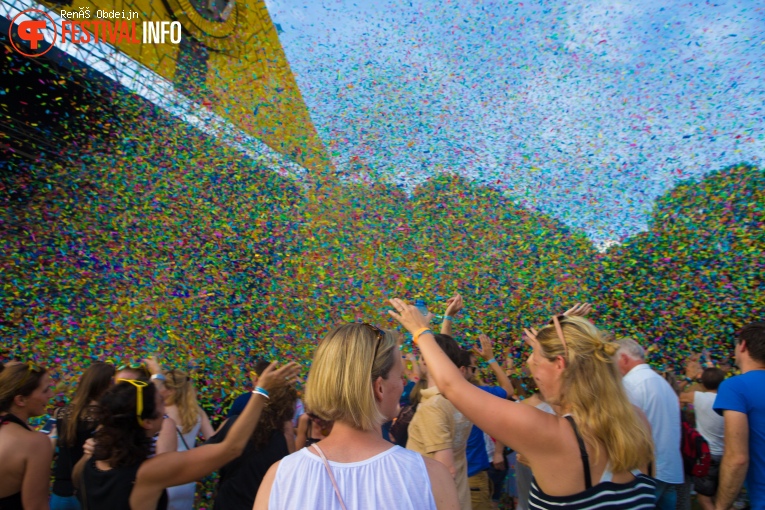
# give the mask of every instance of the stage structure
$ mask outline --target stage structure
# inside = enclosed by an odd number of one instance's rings
[[[0,5],[0,15],[8,19],[42,19],[43,14],[22,12],[28,9],[37,9],[55,21],[59,29],[56,47],[193,125],[247,151],[272,168],[304,178],[309,174],[328,172],[331,164],[309,114],[278,38],[277,29],[271,19],[263,0],[72,0],[36,2],[32,0],[4,0]],[[180,43],[174,45],[168,36],[164,43],[143,42],[145,21],[157,26],[162,22],[181,22],[182,34]],[[126,23],[135,29],[135,37],[110,41],[94,37],[93,30],[84,22]],[[61,26],[69,20],[91,32],[88,44],[76,44],[61,38]],[[52,33],[47,30],[43,44],[53,43]]]

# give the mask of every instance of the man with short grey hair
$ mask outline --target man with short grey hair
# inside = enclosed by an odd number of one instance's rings
[[[663,377],[651,369],[645,361],[645,350],[632,338],[623,338],[618,341],[620,347],[615,356],[617,365],[623,376],[623,383],[630,401],[644,412],[651,426],[655,452],[655,477],[657,481],[657,510],[675,510],[678,493],[684,482],[684,472],[681,451],[681,417],[678,397],[674,390]]]

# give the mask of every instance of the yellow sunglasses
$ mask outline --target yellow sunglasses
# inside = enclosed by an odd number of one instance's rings
[[[117,379],[114,383],[126,382],[130,384],[137,388],[136,411],[137,421],[140,426],[144,425],[141,415],[143,411],[143,388],[148,386],[148,383],[142,381],[126,379]]]

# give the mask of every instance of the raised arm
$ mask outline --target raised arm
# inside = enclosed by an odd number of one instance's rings
[[[151,374],[151,381],[155,386],[157,390],[161,392],[165,390],[165,377],[162,369],[156,356],[151,356],[143,360]]]
[[[163,420],[162,426],[158,435],[156,445],[156,455],[177,451],[178,439],[178,431],[176,422],[167,415]]]
[[[267,400],[263,395],[255,393],[240,416],[232,426],[224,440],[216,444],[206,444],[188,451],[170,453],[157,456],[143,463],[138,472],[136,486],[130,499],[140,500],[149,499],[163,488],[189,483],[209,474],[240,455],[256,426]],[[281,386],[294,383],[299,367],[295,362],[276,370],[273,363],[259,377],[258,383],[265,391],[272,391]]]
[[[476,356],[481,358],[486,361],[494,373],[499,386],[506,391],[508,397],[515,395],[515,389],[508,376],[496,360],[493,353],[493,344],[490,338],[484,334],[480,334],[479,337],[481,348],[473,347],[472,351]]]
[[[464,307],[462,296],[458,293],[447,300],[447,306],[441,326],[440,333],[451,336],[453,335],[452,330],[452,324],[454,316]]]
[[[432,332],[422,333],[428,327],[425,319],[417,308],[399,299],[391,299],[391,303],[396,311],[389,311],[390,315],[410,331],[417,338],[420,351],[426,361],[428,368],[428,377],[432,377],[442,394],[472,422],[491,436],[513,449],[529,456],[544,452],[548,453],[553,452],[561,443],[558,418],[531,407],[518,405],[505,399],[500,399],[466,381],[459,370],[437,344]]]

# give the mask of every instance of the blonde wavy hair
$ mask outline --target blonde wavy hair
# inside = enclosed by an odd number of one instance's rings
[[[605,448],[607,457],[614,472],[626,471],[642,468],[646,464],[653,461],[653,442],[650,432],[639,417],[636,410],[631,404],[623,387],[621,377],[613,358],[620,346],[618,343],[606,341],[607,337],[584,317],[558,317],[567,347],[567,352],[553,325],[548,325],[539,330],[536,337],[544,357],[551,361],[560,356],[566,361],[566,367],[562,375],[562,384],[560,404],[568,406],[584,439],[595,448],[595,457],[599,456],[601,446]]]
[[[315,352],[305,387],[305,406],[319,418],[330,421],[343,421],[360,430],[369,431],[378,427],[388,419],[379,410],[373,393],[373,383],[378,377],[387,378],[397,359],[396,339],[391,332],[382,330],[370,325],[354,323],[338,325],[323,338]]]
[[[197,395],[192,381],[187,373],[177,369],[166,372],[164,384],[167,389],[172,391],[167,398],[166,405],[176,405],[181,420],[180,427],[183,434],[190,432],[194,427],[199,419],[202,411],[197,399]]]

